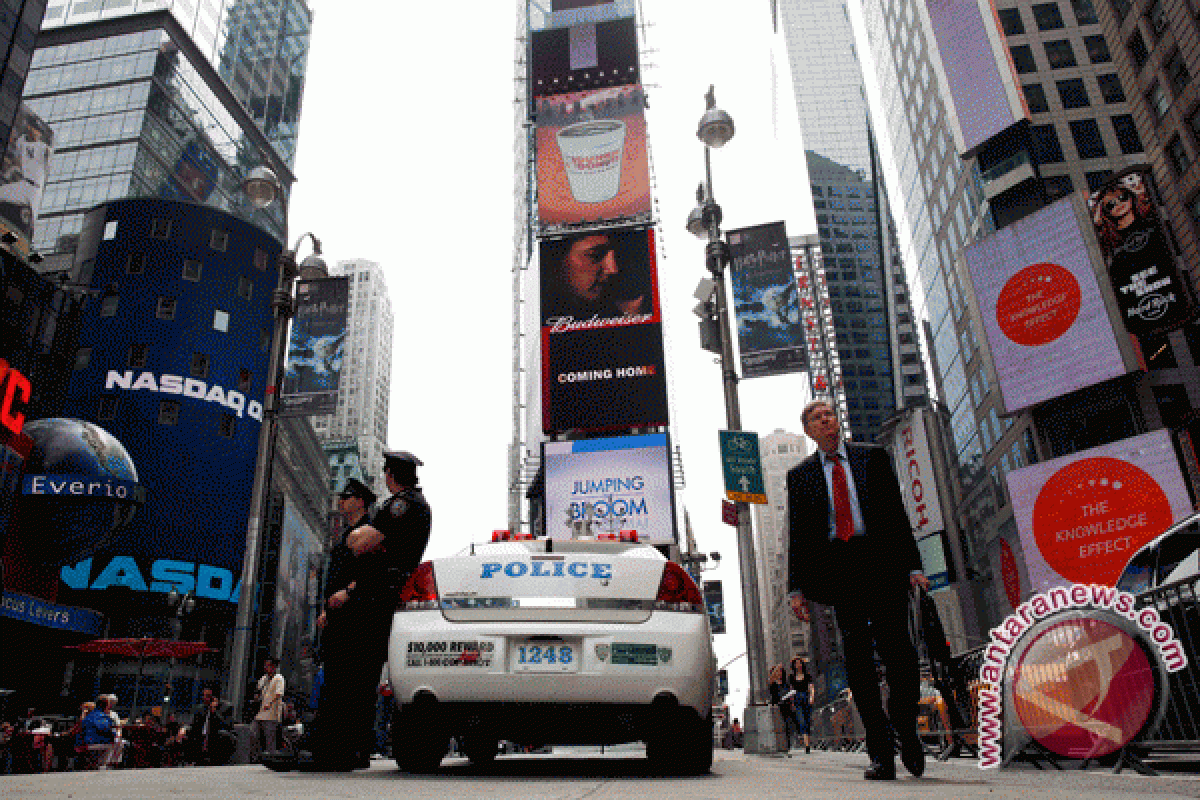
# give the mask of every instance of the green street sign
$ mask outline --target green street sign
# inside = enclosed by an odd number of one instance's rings
[[[758,435],[754,432],[732,431],[719,431],[720,446],[726,495],[731,501],[763,504],[767,503],[761,466]]]

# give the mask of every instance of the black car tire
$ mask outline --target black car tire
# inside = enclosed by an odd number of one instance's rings
[[[431,704],[415,704],[401,707],[394,716],[391,732],[393,755],[399,769],[412,774],[430,774],[437,770],[448,749],[449,736],[443,729],[435,706]]]

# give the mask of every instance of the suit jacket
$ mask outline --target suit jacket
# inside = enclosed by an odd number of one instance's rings
[[[836,605],[853,597],[907,591],[909,573],[923,569],[890,457],[883,448],[872,445],[846,443],[847,455],[863,519],[866,539],[870,542],[870,564],[860,565],[870,575],[869,586],[853,585],[845,576],[829,537],[829,493],[819,453],[815,453],[788,472],[787,485],[790,547],[789,554],[789,592],[800,591],[809,599],[827,605]]]

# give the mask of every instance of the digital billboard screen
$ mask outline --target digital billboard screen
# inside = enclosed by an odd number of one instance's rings
[[[1123,171],[1087,197],[1094,228],[1104,258],[1124,325],[1131,334],[1144,336],[1180,327],[1193,319],[1196,314],[1194,299],[1188,286],[1182,278],[1160,213],[1151,171],[1143,167]]]
[[[537,135],[538,214],[542,226],[550,226],[650,217],[651,203],[644,109],[645,97],[641,86],[628,85],[539,98],[536,102]]]
[[[347,328],[349,279],[343,276],[297,282],[296,308],[291,331],[282,400],[282,412],[286,415],[318,415],[331,414],[336,410]]]
[[[545,442],[543,453],[546,482],[546,531],[551,539],[568,539],[577,533],[588,535],[637,530],[639,541],[660,544],[674,543],[674,512],[668,438],[666,434],[648,434],[564,442]]]
[[[605,21],[617,18],[626,18],[633,17],[636,11],[635,0],[551,0],[551,3],[537,2],[528,4],[528,18],[531,31],[539,31],[548,28],[558,28]]]
[[[666,381],[652,229],[639,228],[588,232],[540,243],[543,400],[543,427],[546,432],[611,430],[667,424]]]
[[[1023,97],[1016,89],[1015,71],[991,4],[972,0],[926,0],[926,6],[940,54],[955,112],[954,116],[967,153],[1027,115]]]
[[[1005,407],[1010,413],[1127,373],[1072,198],[1067,197],[969,246],[964,251],[996,370]]]
[[[639,83],[637,32],[634,17],[596,22],[583,22],[565,27],[536,31],[531,34],[531,93],[533,97],[565,93],[600,87]]]
[[[1131,555],[1193,509],[1169,430],[1162,429],[1009,472],[1007,480],[1032,593],[1069,583],[1114,585]]]
[[[13,248],[24,257],[28,256],[34,233],[34,225],[44,187],[49,159],[53,151],[54,135],[49,125],[22,103],[18,110],[3,159],[3,168],[0,172],[0,231],[10,232],[18,238]]]
[[[731,275],[742,375],[746,378],[783,374],[805,370],[808,366],[806,338],[800,315],[799,294],[784,222],[776,222],[731,231],[727,234],[731,253]]]

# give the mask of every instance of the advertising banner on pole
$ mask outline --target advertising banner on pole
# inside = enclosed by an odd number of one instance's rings
[[[24,258],[29,255],[34,232],[34,224],[39,208],[47,172],[48,160],[53,151],[54,131],[37,115],[22,103],[16,115],[3,161],[0,180],[0,232],[10,232],[18,238],[12,248]]]
[[[674,511],[668,437],[665,433],[544,443],[546,522],[547,535],[554,539],[569,539],[576,535],[618,534],[623,530],[637,530],[639,541],[663,544],[674,543]]]
[[[1006,475],[1030,585],[1027,589],[1035,592],[1070,583],[1115,585],[1129,559],[1141,547],[1191,511],[1191,504],[1169,430],[1159,430],[1032,465]]]
[[[1010,413],[1124,374],[1128,371],[1103,295],[1074,199],[1068,196],[965,248],[964,253],[993,357],[1005,409]]]
[[[891,451],[904,502],[913,531],[913,535],[919,539],[925,536],[944,530],[940,499],[933,467],[933,460],[926,429],[926,416],[924,410],[917,409],[906,412],[906,418],[894,429]]]
[[[1191,291],[1181,276],[1159,210],[1159,204],[1154,192],[1152,173],[1147,166],[1123,171],[1088,196],[1088,205],[1124,325],[1131,334],[1141,336],[1170,330],[1184,325],[1196,316],[1196,307]]]
[[[539,246],[541,283],[543,429],[548,433],[571,430],[596,431],[666,425],[668,417],[662,335],[654,257],[654,236],[649,228],[585,232],[561,239],[543,240]]]
[[[718,634],[726,632],[725,608],[724,603],[722,582],[718,580],[708,580],[703,582],[704,599],[710,623],[711,633]]]
[[[731,252],[731,274],[743,378],[783,374],[805,370],[809,367],[806,355],[806,338],[802,324],[797,286],[784,222],[776,222],[731,231],[727,234]]]
[[[645,96],[641,86],[628,85],[539,98],[536,102],[537,139],[538,212],[543,227],[650,218],[651,203],[644,109]]]
[[[336,409],[344,352],[348,304],[348,280],[345,276],[297,282],[296,309],[292,325],[282,399],[281,413],[290,416],[331,414]]]

